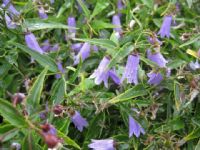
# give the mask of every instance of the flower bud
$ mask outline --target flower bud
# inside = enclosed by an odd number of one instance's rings
[[[25,98],[25,95],[22,93],[15,93],[12,98],[12,102],[15,107],[16,105],[21,103]]]

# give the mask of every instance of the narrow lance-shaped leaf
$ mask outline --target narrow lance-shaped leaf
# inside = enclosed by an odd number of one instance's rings
[[[17,127],[23,127],[28,126],[28,124],[25,119],[23,115],[22,117],[22,114],[16,110],[16,108],[11,105],[8,101],[0,98],[0,114],[9,122],[13,125]]]
[[[116,104],[117,103],[126,101],[137,97],[146,95],[148,93],[146,89],[141,85],[137,85],[137,86],[132,87],[134,88],[129,89],[123,93],[119,95],[108,101],[108,103],[112,104]]]
[[[62,133],[63,132],[58,131],[58,136],[62,138],[64,140],[65,144],[72,146],[77,149],[81,149],[79,145],[73,140],[69,137]]]
[[[63,78],[61,78],[56,82],[55,86],[52,87],[51,98],[54,102],[54,104],[60,104],[64,99],[65,94],[66,96],[66,85],[65,81],[66,82],[63,76],[61,77]]]
[[[95,44],[93,45],[99,46],[103,48],[110,49],[115,49],[117,46],[114,42],[108,39],[83,39],[75,38],[74,40],[85,42],[89,42],[91,44]]]
[[[101,12],[107,7],[109,6],[109,3],[104,1],[98,1],[96,4],[92,14],[90,17],[90,20],[94,17]]]
[[[16,43],[12,42],[11,44],[18,47],[18,48],[27,53],[33,58],[40,64],[44,67],[48,66],[48,69],[53,72],[58,72],[58,69],[56,64],[54,60],[50,57],[46,55],[43,55],[37,52],[32,50],[25,46],[18,43]]]
[[[86,17],[89,18],[90,16],[90,12],[85,4],[82,0],[77,0],[83,11]]]
[[[29,113],[33,112],[36,107],[37,109],[37,107],[39,104],[42,91],[44,83],[45,76],[47,72],[48,69],[46,67],[37,78],[30,90],[27,97],[26,101],[26,105]]]
[[[194,43],[194,42],[198,42],[200,39],[200,34],[199,34],[195,36],[188,41],[183,44],[179,46],[181,48],[185,46],[187,46]]]
[[[36,20],[32,21],[26,20],[23,25],[23,26],[22,30],[25,31],[28,29],[30,31],[42,30],[47,29],[66,29],[70,28],[66,25],[58,22],[47,22],[40,20]]]

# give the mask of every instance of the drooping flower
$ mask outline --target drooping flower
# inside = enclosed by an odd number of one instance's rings
[[[193,70],[195,70],[200,69],[200,65],[197,59],[194,63],[193,61],[189,63],[189,67]]]
[[[112,18],[112,24],[116,26],[113,30],[114,30],[117,38],[120,38],[120,36],[122,32],[121,23],[119,15],[114,15]]]
[[[88,147],[94,150],[115,150],[115,141],[113,139],[109,139],[97,140],[92,139],[92,143],[88,145]]]
[[[75,53],[76,55],[78,53],[83,45],[83,43],[75,43],[70,46],[71,50],[73,50]]]
[[[16,22],[14,22],[14,18],[19,16],[20,14],[20,12],[15,9],[15,8],[10,1],[11,0],[3,0],[3,2],[2,7],[4,7],[2,8],[7,7],[7,9],[9,13],[10,14],[5,14],[5,18],[6,24],[9,29],[15,29],[17,26]]]
[[[117,6],[119,13],[118,14],[120,18],[122,15],[120,11],[124,8],[124,6],[122,2],[122,0],[118,0],[117,2]]]
[[[38,43],[36,38],[34,34],[32,33],[26,33],[25,37],[25,41],[27,45],[29,48],[42,54],[43,54],[43,51],[40,46],[39,43]]]
[[[61,61],[58,61],[57,64],[58,70],[62,73],[66,72],[65,71],[62,65]],[[56,78],[58,79],[61,78],[61,74],[56,74]]]
[[[51,45],[48,39],[44,41],[41,45],[42,50],[45,52],[51,51],[55,51],[59,50],[59,44],[58,43],[53,45],[54,46]]]
[[[138,73],[139,59],[139,55],[137,54],[133,55],[129,55],[128,58],[126,66],[121,80],[123,81],[126,77],[127,80],[127,83],[134,83],[135,85],[138,84]]]
[[[109,58],[105,56],[100,63],[98,67],[90,77],[91,78],[95,78],[95,84],[99,85],[100,84],[102,83],[100,82],[104,82],[104,85],[107,89],[108,87],[108,78],[111,77],[116,84],[120,84],[120,80],[116,74],[114,70],[110,69],[112,70],[107,69],[108,65],[110,61],[110,59]]]
[[[153,53],[149,50],[147,50],[147,55],[148,59],[154,62],[160,67],[166,67],[166,65],[168,61],[166,61],[166,60],[160,52],[157,52]]]
[[[145,131],[144,130],[139,123],[135,121],[133,117],[129,115],[129,137],[132,137],[133,135],[133,134],[138,138],[142,132],[143,135],[144,133],[145,135]]]
[[[11,18],[6,14],[5,15],[6,26],[10,29],[15,29],[17,26],[15,22],[13,22]]]
[[[48,15],[47,15],[43,6],[38,6],[38,14],[41,19],[47,19],[48,17]]]
[[[170,36],[170,29],[172,21],[172,16],[170,15],[166,16],[165,16],[161,27],[159,32],[157,33],[162,37],[160,38],[164,38],[166,36],[168,39]]]
[[[111,69],[107,72],[109,73],[109,77],[111,77],[114,82],[118,85],[120,85],[121,82],[119,77],[117,76],[116,71],[115,69]]]
[[[75,18],[71,16],[70,18],[69,16],[67,21],[69,29],[68,30],[69,34],[68,37],[71,38],[75,38],[76,32],[76,28],[75,30],[76,26],[76,22]]]
[[[44,41],[41,45],[42,50],[45,52],[47,52],[50,48],[51,46],[49,40],[48,39]]]
[[[82,117],[78,111],[74,111],[70,113],[71,120],[77,129],[81,132],[83,131],[83,128],[88,126],[88,123],[86,119]]]
[[[19,16],[20,14],[20,12],[16,10],[16,9],[10,1],[11,0],[3,0],[3,3],[2,7],[9,7],[7,8],[11,16]]]
[[[90,43],[86,43],[88,42],[84,43],[78,54],[75,56],[74,61],[74,65],[76,65],[80,62],[80,58],[83,62],[86,58],[88,58],[90,54]]]
[[[151,84],[156,85],[160,84],[160,83],[163,79],[163,77],[161,73],[152,71],[146,75],[149,77],[148,84],[153,85]]]

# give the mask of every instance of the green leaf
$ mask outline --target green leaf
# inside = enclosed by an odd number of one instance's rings
[[[65,144],[72,146],[77,149],[81,149],[79,145],[73,140],[69,137],[62,133],[63,132],[58,131],[58,136],[62,138],[64,140]]]
[[[36,107],[37,109],[40,102],[40,99],[44,83],[45,76],[47,72],[47,68],[45,68],[40,74],[37,78],[30,90],[26,99],[26,105],[28,109],[28,111],[31,115],[31,112],[34,112],[34,110]]]
[[[82,0],[77,0],[83,11],[85,15],[89,20],[90,17],[90,12],[85,4]]]
[[[93,21],[92,21],[91,25],[93,29],[99,30],[109,28],[115,28],[115,26],[113,24],[105,22],[101,20],[95,20]]]
[[[195,42],[199,42],[200,38],[200,34],[197,34],[197,35],[190,39],[190,40],[179,46],[181,48],[189,45]]]
[[[13,127],[15,126],[8,124],[4,125],[1,125],[0,130],[0,135],[2,135],[7,132],[15,128]]]
[[[21,127],[23,127],[28,126],[28,125],[24,117],[24,116],[17,111],[15,107],[14,107],[6,100],[0,98],[0,112],[3,117],[9,122],[13,125],[20,128]]]
[[[63,76],[58,80],[57,81],[55,85],[55,86],[52,87],[51,94],[51,98],[53,102],[54,100],[54,104],[58,104],[62,103],[63,99],[64,101],[64,97],[66,94],[66,86],[65,82],[66,82],[64,77]]]
[[[92,80],[88,78],[87,78],[83,80],[82,79],[79,85],[68,94],[68,96],[72,96],[79,93],[84,90],[85,91],[90,89],[94,87],[95,85],[93,81],[94,80]]]
[[[190,134],[184,137],[184,140],[187,141],[197,138],[199,138],[200,136],[200,128],[196,128],[198,129],[193,130]]]
[[[184,124],[183,120],[180,119],[180,118],[176,118],[172,120],[171,120],[164,124],[165,125],[160,126],[153,131],[157,132],[166,132],[179,130],[184,128]]]
[[[22,147],[24,150],[26,149],[27,150],[34,150],[35,149],[39,150],[42,148],[37,147],[36,142],[36,141],[33,136],[33,133],[28,131],[27,130],[27,135],[25,136],[23,140]]]
[[[176,60],[170,61],[171,62],[167,63],[167,67],[169,67],[171,69],[175,69],[187,63],[183,60],[179,59],[174,59]]]
[[[132,44],[128,43],[126,44],[121,48],[119,50],[111,60],[108,66],[109,69],[114,66],[114,65],[125,57],[133,51],[134,47]]]
[[[44,54],[43,55],[37,52],[32,50],[25,46],[18,43],[12,42],[11,44],[18,47],[18,48],[27,53],[33,58],[40,64],[44,67],[48,66],[48,69],[53,72],[58,72],[57,66],[53,59],[50,57]]]
[[[90,17],[90,20],[95,17],[95,16],[101,12],[107,7],[109,6],[109,3],[105,1],[98,1],[96,4],[92,14]]]
[[[129,89],[123,93],[119,95],[108,101],[108,103],[112,104],[116,104],[117,103],[126,101],[137,97],[146,95],[147,94],[147,90],[141,85],[137,85],[137,86],[132,87],[134,88]]]
[[[68,29],[69,27],[67,25],[56,22],[47,22],[40,19],[32,21],[33,20],[27,20],[26,18],[26,20],[22,26],[23,27],[22,29],[23,31],[27,31],[27,29],[30,31],[42,30],[47,29]]]
[[[174,83],[174,93],[175,105],[178,112],[180,109],[181,102],[180,99],[180,89],[179,85],[175,80]]]
[[[150,8],[153,8],[154,1],[152,0],[142,0],[143,4]]]
[[[95,44],[93,45],[99,46],[103,48],[111,49],[115,49],[117,46],[114,42],[108,39],[83,39],[75,38],[74,40],[85,42],[89,42],[91,44]]]
[[[57,15],[56,18],[58,18],[64,13],[66,9],[70,8],[70,6],[74,3],[70,0],[66,0],[68,1],[64,1],[66,2],[60,7]]]

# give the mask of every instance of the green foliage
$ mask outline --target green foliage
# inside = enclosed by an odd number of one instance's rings
[[[56,136],[62,144],[61,149],[80,149],[87,150],[92,139],[114,139],[119,150],[174,150],[178,149],[189,150],[200,150],[200,144],[200,69],[192,69],[190,63],[199,61],[198,51],[200,50],[200,29],[199,24],[200,4],[198,0],[122,0],[124,5],[121,9],[117,8],[117,0],[57,0],[52,4],[48,1],[34,2],[30,0],[14,0],[10,2],[20,12],[19,16],[12,16],[7,7],[0,6],[0,149],[10,148],[12,143],[19,143],[23,149],[44,150],[48,148],[45,139],[45,134],[41,126],[47,123],[55,127],[57,131]],[[113,69],[120,78],[123,76],[125,66],[128,56],[137,52],[140,57],[138,76],[139,85],[129,84],[125,79],[120,85],[115,84],[111,78],[108,79],[108,88],[104,87],[103,83],[96,85],[95,80],[90,78],[104,56],[110,57],[110,61],[107,67],[100,69],[105,70]],[[169,38],[161,38],[158,34],[157,38],[163,43],[158,47],[150,43],[147,38],[154,33],[158,33],[163,21],[163,17],[169,14],[173,15],[173,19]],[[56,44],[60,45],[58,50],[48,50],[41,54],[29,48],[26,44],[24,36],[31,31],[35,36],[40,46],[45,47],[44,41],[49,40],[51,49]],[[87,42],[91,44],[90,55],[86,60],[80,59],[79,65],[73,65],[74,57],[78,52],[72,50],[72,44]],[[129,137],[129,127],[128,118],[129,114],[146,130],[144,135]],[[147,49],[154,50],[159,50],[168,63],[162,68],[155,62],[147,58]],[[81,132],[76,128],[72,121],[74,110],[78,111],[88,122],[88,126]],[[148,75],[150,71],[160,72],[163,77],[162,82],[158,85],[148,85]],[[112,24],[112,15],[120,14],[122,33],[117,37],[113,29],[119,27]],[[76,23],[76,36],[71,38],[67,21],[68,16],[75,17]],[[5,14],[13,18],[12,23],[18,26],[14,29],[10,29],[6,23]],[[47,20],[38,17],[38,7],[43,7],[48,16]],[[15,105],[16,93],[24,93],[27,97]],[[55,106],[63,106],[60,114],[55,114]],[[171,74],[169,77],[165,74],[171,69]],[[98,51],[94,51],[94,46],[98,46]],[[61,62],[62,70],[57,62]]]

